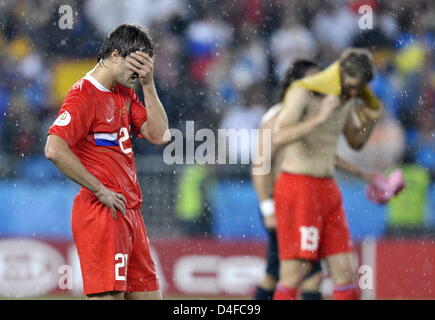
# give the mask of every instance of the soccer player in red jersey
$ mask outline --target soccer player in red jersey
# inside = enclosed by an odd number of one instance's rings
[[[122,24],[115,28],[107,37],[101,47],[96,67],[74,84],[67,94],[56,119],[48,132],[45,154],[66,176],[82,186],[74,201],[72,213],[72,229],[79,256],[85,294],[91,299],[162,299],[154,263],[150,255],[149,242],[141,211],[142,196],[137,176],[132,144],[130,138],[132,133],[145,138],[154,144],[164,144],[170,139],[167,116],[157,94],[153,78],[153,43],[147,33],[138,25]],[[132,89],[138,78],[145,98],[145,106],[140,102]]]

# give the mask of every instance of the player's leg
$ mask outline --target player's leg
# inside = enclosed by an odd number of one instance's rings
[[[131,220],[134,231],[134,235],[133,248],[128,263],[127,286],[127,291],[124,297],[129,300],[160,300],[162,298],[157,277],[155,264],[151,256],[150,248],[145,225],[140,210],[132,210],[133,215]]]
[[[161,300],[162,298],[162,296],[160,290],[156,290],[152,291],[142,291],[130,292],[125,294],[125,299],[128,300]]]
[[[255,296],[255,300],[271,300],[274,291],[277,283],[278,278],[267,273],[265,273],[263,277],[258,286],[256,295]],[[260,290],[264,292],[259,293]]]
[[[81,191],[74,201],[72,219],[72,226],[74,239],[77,249],[82,273],[84,293],[91,299],[116,299],[123,298],[123,292],[125,292],[127,287],[126,278],[128,257],[131,249],[132,243],[130,235],[128,222],[125,217],[119,214],[116,220],[113,218],[109,208],[102,203],[92,194],[86,191]]]
[[[301,290],[301,299],[304,300],[321,300],[322,298],[320,288],[322,280],[323,277],[321,272],[318,272],[304,280],[302,283],[300,290]]]
[[[326,257],[326,261],[328,265],[329,270],[334,283],[333,300],[355,300],[359,298],[359,294],[358,289],[356,285],[356,274],[352,262],[352,253],[340,253]]]
[[[298,295],[298,288],[306,274],[311,268],[311,260],[318,260],[318,249],[320,236],[319,231],[321,227],[322,220],[318,213],[316,189],[316,180],[306,176],[282,173],[278,179],[275,188],[275,212],[277,220],[277,233],[280,262],[280,278],[274,295],[274,299],[296,299]]]
[[[323,231],[324,236],[321,251],[321,257],[324,257],[334,283],[333,299],[344,300],[349,300],[358,299],[359,293],[355,281],[355,272],[353,264],[352,247],[352,243],[350,234],[344,211],[342,205],[341,194],[334,182],[331,186],[327,196],[328,201],[334,200],[337,204],[333,210],[325,218],[325,223]]]
[[[332,278],[335,284],[342,285],[350,282],[354,280],[355,274],[353,269],[352,260],[352,253],[340,253],[326,257],[326,261]]]
[[[289,287],[295,288],[299,287],[303,280],[310,267],[308,262],[298,259],[291,259],[287,260],[281,260],[280,276],[279,285],[283,285]]]
[[[256,300],[271,300],[273,299],[273,295],[276,287],[277,282],[277,278],[274,277],[267,273],[265,273],[262,279],[258,285],[255,291],[253,299]]]
[[[255,300],[272,300],[274,292],[279,276],[279,263],[277,241],[276,234],[276,230],[267,230],[268,236],[267,261],[266,272],[258,286],[255,292],[254,297]]]
[[[123,300],[124,298],[124,292],[114,291],[110,291],[112,292],[105,292],[93,294],[90,294],[86,295],[87,299],[90,300]]]
[[[320,289],[323,277],[320,261],[312,262],[312,267],[308,274],[305,277],[300,287],[301,291],[301,300],[321,300],[322,298]]]

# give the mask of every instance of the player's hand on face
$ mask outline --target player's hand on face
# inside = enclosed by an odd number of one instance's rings
[[[264,224],[267,230],[268,229],[275,229],[276,227],[276,218],[274,214],[273,215],[265,216],[264,217]]]
[[[319,118],[322,122],[327,120],[330,117],[334,110],[340,106],[340,98],[334,95],[327,95],[322,99],[319,112],[318,115]]]
[[[95,193],[95,194],[100,201],[104,204],[111,210],[113,218],[117,220],[117,215],[116,211],[120,211],[124,216],[126,213],[126,200],[124,196],[122,194],[114,192],[104,187],[103,187]]]
[[[146,85],[152,83],[153,79],[153,61],[148,54],[141,51],[137,51],[132,53],[126,57],[127,67],[132,71],[138,74],[140,80],[142,85]]]

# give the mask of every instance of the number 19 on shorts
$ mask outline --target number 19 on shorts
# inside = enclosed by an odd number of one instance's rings
[[[315,251],[318,249],[319,239],[319,232],[317,228],[312,226],[303,226],[299,228],[301,236],[301,250],[306,251]]]
[[[128,254],[117,253],[116,255],[115,253],[115,261],[119,263],[116,263],[115,265],[115,280],[124,281],[126,281],[127,270],[127,266]],[[123,275],[121,275],[121,273],[120,269],[123,269]]]

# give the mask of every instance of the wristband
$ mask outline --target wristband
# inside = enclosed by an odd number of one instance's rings
[[[273,199],[269,199],[261,201],[260,206],[260,210],[262,215],[265,216],[269,216],[274,215],[275,208],[274,201]]]

